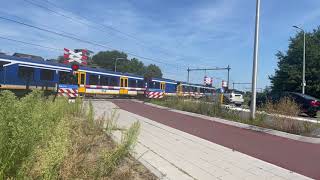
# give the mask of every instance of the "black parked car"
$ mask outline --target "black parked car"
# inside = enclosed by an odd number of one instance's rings
[[[257,97],[257,98],[256,102],[258,107],[262,107],[267,101],[273,102],[274,103],[285,97],[287,97],[291,98],[299,105],[301,109],[301,113],[305,113],[309,116],[311,117],[315,117],[320,109],[320,100],[314,97],[304,94],[292,92],[284,92],[286,93],[276,94],[275,94],[267,96]],[[250,106],[250,101],[249,104]]]

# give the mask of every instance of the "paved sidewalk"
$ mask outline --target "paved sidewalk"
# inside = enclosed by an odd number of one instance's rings
[[[118,125],[127,127],[135,121],[140,121],[141,125],[141,131],[135,151],[135,156],[147,167],[162,179],[170,179],[174,180],[185,179],[211,180],[216,179],[268,179],[309,179],[306,177],[298,174],[244,154],[211,142],[184,132],[159,123],[154,121],[118,108],[113,103],[106,101],[94,101],[93,103],[97,116],[101,116],[104,112],[109,113],[116,108],[120,116],[119,115]],[[119,132],[114,135],[119,138]]]

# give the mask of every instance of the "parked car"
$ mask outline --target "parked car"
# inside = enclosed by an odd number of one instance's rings
[[[283,93],[278,94],[274,94],[267,96],[265,96],[257,97],[256,103],[257,107],[263,107],[264,104],[268,101],[274,103],[278,102],[281,99],[285,97],[289,97],[290,98],[296,103],[300,106],[300,113],[305,113],[309,116],[311,117],[315,117],[320,109],[320,100],[316,98],[309,95],[304,94],[300,93],[292,92],[285,92]],[[249,100],[249,107],[251,103]]]
[[[315,117],[320,109],[320,100],[316,98],[305,94],[297,93],[289,93],[289,94],[298,105],[300,105],[301,111],[302,113],[306,113],[307,115],[311,117]]]

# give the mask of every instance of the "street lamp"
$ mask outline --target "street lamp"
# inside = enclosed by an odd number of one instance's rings
[[[116,73],[117,65],[117,61],[121,59],[126,59],[124,58],[116,58],[115,61],[115,71]]]
[[[302,94],[305,94],[305,88],[306,84],[305,77],[305,59],[306,55],[305,48],[306,50],[305,37],[305,31],[301,28],[297,26],[292,26],[297,29],[298,29],[303,32],[304,43],[303,48],[303,65],[302,80]]]
[[[257,75],[258,57],[259,38],[259,30],[260,12],[260,0],[257,0],[256,3],[256,12],[255,29],[254,48],[253,60],[253,64],[252,83],[252,94],[251,98],[250,115],[251,119],[255,119],[256,105],[256,91]]]

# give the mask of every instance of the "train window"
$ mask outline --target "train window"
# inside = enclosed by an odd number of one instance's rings
[[[108,86],[110,83],[110,77],[106,76],[101,76],[100,79],[100,85],[104,86]]]
[[[41,69],[40,72],[40,80],[49,81],[53,81],[54,77],[54,71],[45,69]]]
[[[18,70],[18,76],[23,79],[28,80],[34,80],[34,69],[29,67],[19,67]]]
[[[197,92],[197,87],[190,87],[190,91],[193,92]]]
[[[143,80],[138,80],[137,87],[140,88],[144,88],[145,86],[145,84]]]
[[[200,93],[205,93],[205,89],[204,88],[200,88]]]
[[[139,80],[133,79],[129,79],[129,87],[137,87],[137,81]]]
[[[153,88],[157,89],[160,89],[160,82],[155,82],[155,87]]]
[[[99,84],[99,80],[98,75],[89,75],[89,85],[98,85]]]
[[[152,88],[150,89],[155,88],[155,82],[152,82],[152,81],[148,83],[148,88]]]
[[[78,83],[77,76],[72,74],[72,73],[69,72],[59,71],[59,83],[62,84],[69,84],[76,85]]]
[[[110,86],[119,86],[118,81],[119,77],[110,77]]]
[[[183,85],[183,92],[189,92],[189,86],[187,86]]]

